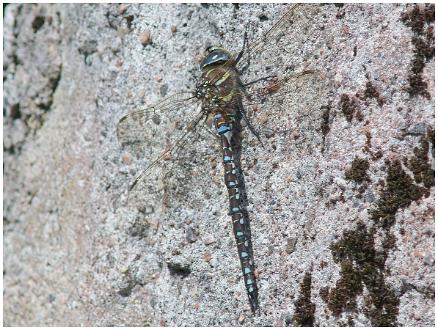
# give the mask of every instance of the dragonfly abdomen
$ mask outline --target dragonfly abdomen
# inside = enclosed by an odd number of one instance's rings
[[[226,121],[220,111],[214,115],[216,130],[220,137],[223,151],[224,179],[228,191],[229,199],[229,215],[231,216],[233,224],[233,232],[236,240],[239,257],[244,278],[244,282],[250,303],[251,309],[254,313],[258,306],[258,291],[254,271],[253,253],[251,248],[250,231],[248,217],[244,214],[246,211],[242,202],[241,189],[238,174],[239,169],[236,165],[234,158],[234,153],[232,148],[233,126],[233,120]]]

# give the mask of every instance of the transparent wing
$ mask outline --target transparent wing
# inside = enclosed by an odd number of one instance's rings
[[[320,81],[326,81],[323,74],[319,71],[313,70],[307,70],[289,76],[283,79],[277,80],[263,84],[260,88],[259,84],[255,84],[248,89],[249,98],[245,98],[243,103],[246,111],[248,112],[249,121],[260,134],[262,139],[271,137],[278,134],[291,134],[295,145],[302,142],[301,137],[307,136],[308,132],[318,132],[321,121],[321,108],[327,97],[323,97],[328,93],[326,89]],[[304,142],[307,143],[309,139]]]
[[[244,105],[249,114],[255,114],[255,118],[250,118],[256,130],[262,131],[272,131],[269,117],[279,115],[276,111],[280,109],[280,105],[289,103],[289,99],[297,98],[299,93],[303,93],[307,84],[314,79],[322,76],[318,69],[314,58],[321,48],[318,43],[322,29],[314,23],[320,10],[318,5],[308,4],[292,4],[267,32],[247,45],[236,67],[242,74],[241,78],[243,86],[246,86],[245,90]],[[300,118],[308,117],[310,113],[310,107],[301,109],[294,108],[294,113],[286,115],[283,108],[280,115],[287,121],[293,122]],[[282,127],[275,128],[276,131],[285,129],[286,125]]]
[[[190,92],[181,92],[168,97],[155,105],[128,113],[120,119],[117,125],[117,137],[122,146],[134,146],[148,142],[153,134],[152,130],[155,128],[152,124],[160,125],[160,123],[162,114],[168,116],[179,109],[185,107],[190,107],[190,105],[196,101]]]
[[[139,183],[147,177],[151,169],[155,167],[158,163],[167,157],[171,154],[178,151],[178,149],[182,147],[184,143],[188,141],[188,138],[191,132],[196,128],[199,123],[205,116],[204,112],[197,113],[197,115],[183,130],[181,133],[174,137],[174,141],[166,147],[164,151],[156,158],[150,162],[146,168],[137,176],[131,185],[129,189],[130,191],[134,189]]]
[[[284,36],[287,31],[289,27],[293,25],[294,21],[293,19],[296,14],[303,6],[302,4],[295,4],[290,7],[282,17],[261,37],[247,47],[246,54],[250,56],[261,52],[268,47],[267,46],[280,40]]]
[[[300,62],[304,62],[310,58],[317,49],[318,45],[315,44],[315,39],[321,31],[319,27],[314,24],[315,18],[319,14],[319,9],[318,5],[310,4],[295,4],[290,6],[280,19],[265,33],[260,37],[247,45],[241,58],[237,64],[238,70],[245,71],[248,67],[250,75],[253,67],[256,67],[257,75],[251,75],[254,77],[264,74],[259,66],[254,64],[263,64],[263,69],[268,74],[272,72],[289,74],[290,69],[294,70],[296,67],[300,67],[302,63],[292,63],[290,59],[289,63],[284,63],[284,58],[295,59],[299,59]],[[278,56],[283,54],[287,54],[287,56]]]
[[[242,99],[246,105],[261,105],[268,99],[281,98],[290,93],[290,86],[298,80],[305,78],[311,75],[320,75],[319,71],[315,70],[304,70],[296,73],[290,73],[280,78],[276,75],[266,77],[254,80],[246,84],[242,82],[241,83],[240,89],[234,92],[237,97],[234,101],[228,102],[228,107],[232,107],[232,102],[236,102],[235,106],[238,106],[238,102]],[[228,73],[233,74],[233,68],[230,68]],[[214,84],[215,80],[211,83]]]
[[[280,79],[276,76],[265,79],[260,79],[243,86],[244,95],[247,101],[245,103],[248,105],[257,105],[262,104],[269,98],[281,98],[285,96],[290,93],[290,85],[296,82],[297,80],[306,78],[310,75],[318,74],[318,72],[314,70],[304,70],[297,73],[293,73],[286,76]]]
[[[177,151],[186,143],[193,130],[204,116],[203,112],[199,111],[199,103],[192,93],[181,93],[170,96],[156,105],[129,113],[121,118],[117,126],[117,137],[122,146],[127,149],[132,155],[146,163],[144,169],[132,183],[129,190],[140,189],[141,183],[147,179],[152,169],[156,168],[162,161],[171,158],[171,154]]]

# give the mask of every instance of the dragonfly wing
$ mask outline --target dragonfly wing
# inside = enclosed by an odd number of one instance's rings
[[[270,78],[265,80],[255,81],[242,88],[245,92],[245,97],[246,99],[245,104],[249,106],[252,105],[260,105],[264,103],[267,99],[284,98],[287,94],[291,93],[291,87],[295,84],[304,79],[310,79],[312,75],[319,75],[319,72],[315,70],[305,70],[287,75],[280,79],[276,77]]]
[[[131,191],[140,183],[145,179],[153,168],[169,155],[172,153],[177,153],[180,148],[187,142],[191,132],[196,128],[199,123],[205,116],[205,115],[202,111],[197,114],[197,116],[189,122],[180,134],[174,136],[173,141],[158,157],[151,161],[148,165],[136,178],[131,185],[129,189]]]
[[[170,158],[170,154],[178,151],[191,134],[195,127],[204,116],[203,112],[198,112],[199,102],[191,93],[181,93],[170,96],[156,105],[129,113],[121,118],[117,126],[117,136],[120,144],[138,159],[145,163],[145,168],[141,174],[135,179],[130,188],[132,190],[138,187],[146,179],[153,169],[158,167],[162,160]]]
[[[152,129],[154,124],[159,125],[161,115],[169,116],[173,112],[175,112],[183,107],[196,101],[192,95],[192,93],[184,93],[178,93],[171,96],[152,106],[134,111],[127,114],[120,119],[117,125],[117,137],[122,146],[130,146],[142,144],[150,140],[151,134],[150,129]]]
[[[247,97],[242,98],[243,104],[245,109],[248,113],[248,120],[255,130],[261,133],[261,137],[271,135],[276,132],[285,131],[302,126],[311,117],[313,123],[320,123],[319,113],[320,105],[318,100],[323,99],[319,96],[324,95],[328,92],[320,88],[323,84],[317,83],[325,78],[318,70],[305,70],[285,77],[282,79],[269,81],[251,85],[246,88]],[[309,93],[315,94],[315,102],[308,104],[302,101],[304,95],[309,95]],[[271,123],[277,122],[281,125],[276,127]]]
[[[316,47],[312,42],[312,35],[319,32],[319,28],[313,24],[319,11],[319,6],[310,4],[292,4],[283,15],[271,29],[263,35],[247,46],[242,57],[237,65],[237,69],[241,70],[248,65],[251,69],[251,63],[255,61],[262,63],[265,68],[269,71],[279,66],[279,59],[278,52],[286,52],[288,58],[294,58],[296,55],[304,60],[308,57],[315,51]],[[286,70],[283,62],[282,69],[282,73]],[[295,66],[294,63],[289,65]]]

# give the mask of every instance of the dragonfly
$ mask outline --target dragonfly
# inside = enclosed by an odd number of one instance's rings
[[[172,154],[189,144],[189,138],[199,125],[203,125],[207,122],[212,122],[215,132],[221,144],[225,186],[228,192],[229,206],[228,214],[231,218],[233,230],[245,286],[251,310],[254,314],[259,308],[258,290],[251,237],[250,222],[244,198],[244,180],[240,167],[240,143],[241,121],[245,121],[251,131],[261,143],[260,135],[252,126],[246,114],[245,105],[262,103],[263,99],[273,93],[280,93],[289,82],[312,73],[311,69],[284,76],[274,75],[260,78],[245,84],[242,77],[253,61],[264,61],[263,55],[268,50],[276,47],[286,51],[290,45],[297,45],[306,38],[301,35],[291,39],[289,35],[298,25],[309,24],[318,11],[317,6],[294,4],[288,8],[280,19],[264,34],[250,44],[245,32],[242,50],[234,53],[220,46],[207,46],[200,64],[201,75],[193,90],[174,94],[151,106],[127,114],[120,119],[117,126],[117,137],[122,146],[141,145],[152,141],[160,135],[160,117],[168,115],[173,118],[179,109],[190,109],[178,121],[174,133],[170,135],[172,140],[164,151],[155,158],[147,156],[150,164],[135,178],[128,191],[137,190],[142,182],[148,181],[151,170],[157,167]],[[265,85],[261,88],[254,88],[260,83]]]

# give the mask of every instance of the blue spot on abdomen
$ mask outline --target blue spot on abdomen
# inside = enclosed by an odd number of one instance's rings
[[[231,131],[231,127],[227,125],[223,125],[217,128],[217,133],[220,135],[222,135],[226,133],[227,132]]]

